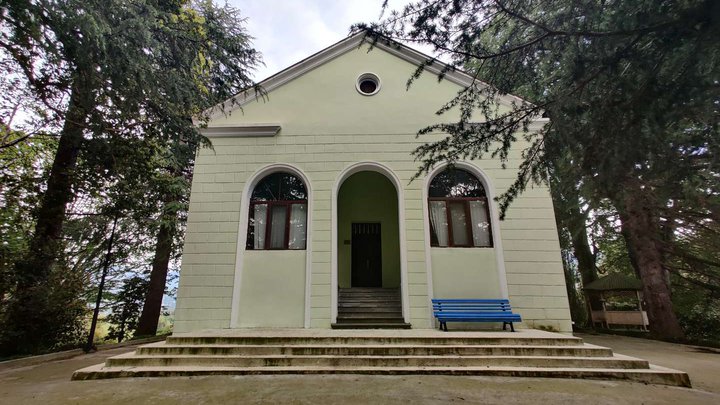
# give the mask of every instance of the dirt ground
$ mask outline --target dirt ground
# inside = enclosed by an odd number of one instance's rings
[[[693,388],[720,394],[720,350],[675,344],[645,339],[608,335],[575,334],[587,343],[613,348],[614,352],[634,357],[646,359],[652,364],[684,371],[689,375]]]
[[[265,376],[113,379],[94,381],[69,381],[74,370],[102,362],[106,357],[132,351],[126,347],[28,367],[0,371],[0,404],[145,404],[185,403],[192,404],[258,404],[262,403],[323,404],[422,404],[451,402],[495,404],[563,403],[602,404],[701,404],[720,403],[720,353],[702,351],[686,346],[615,336],[581,335],[587,342],[611,347],[618,353],[645,358],[656,364],[688,371],[694,388],[690,389],[625,382],[528,378],[424,376],[366,376],[350,375],[328,376]]]

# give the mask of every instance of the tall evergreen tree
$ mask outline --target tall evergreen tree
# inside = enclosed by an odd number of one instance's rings
[[[165,150],[164,160],[168,164],[160,171],[155,171],[153,180],[156,190],[157,199],[160,204],[160,214],[157,222],[155,244],[152,266],[148,288],[135,334],[138,336],[155,335],[165,293],[169,264],[174,253],[180,245],[181,241],[178,237],[184,222],[181,217],[188,208],[192,168],[197,145],[189,144],[180,144],[174,148]]]
[[[422,0],[393,13],[379,23],[356,26],[368,30],[373,41],[388,37],[432,44],[438,53],[447,55],[455,67],[473,66],[480,81],[462,91],[438,112],[442,113],[456,107],[461,111],[459,122],[438,124],[421,130],[420,135],[437,130],[449,134],[446,139],[421,146],[414,153],[421,162],[421,173],[440,161],[484,156],[488,152],[503,159],[534,117],[544,114],[552,120],[538,135],[525,134],[531,145],[524,152],[517,180],[499,200],[503,211],[530,182],[545,182],[549,162],[570,152],[579,177],[593,198],[610,200],[619,212],[629,249],[642,279],[652,333],[665,338],[680,338],[684,335],[672,307],[664,247],[664,224],[655,208],[665,203],[659,190],[668,190],[667,171],[686,174],[697,172],[697,165],[710,164],[717,152],[711,138],[717,135],[720,63],[720,3],[713,0],[641,0],[637,1],[557,0]],[[536,96],[528,102],[518,102],[508,111],[497,109],[497,96],[520,89]],[[681,159],[682,154],[701,155],[702,159]]]
[[[211,1],[157,0],[124,1],[120,0],[14,0],[0,2],[0,50],[18,66],[37,101],[52,112],[59,127],[58,145],[36,215],[35,229],[25,257],[16,263],[17,285],[3,318],[4,330],[0,332],[0,351],[37,351],[49,346],[55,338],[44,325],[44,316],[54,304],[47,301],[53,287],[47,282],[62,253],[62,229],[67,216],[66,207],[73,198],[78,179],[78,160],[83,152],[99,138],[143,138],[203,143],[203,139],[190,119],[251,85],[248,73],[259,61],[259,56],[249,45],[249,39],[235,10],[216,6]]]

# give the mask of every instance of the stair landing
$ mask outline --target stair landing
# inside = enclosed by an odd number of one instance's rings
[[[72,375],[74,380],[102,379],[106,378],[217,375],[289,374],[466,375],[489,376],[574,378],[621,380],[690,387],[690,381],[686,373],[649,364],[645,360],[614,354],[610,349],[585,343],[578,337],[535,330],[519,330],[515,332],[473,332],[425,330],[379,330],[275,329],[228,329],[174,334],[165,341],[141,346],[134,352],[109,358],[105,363],[78,370]]]

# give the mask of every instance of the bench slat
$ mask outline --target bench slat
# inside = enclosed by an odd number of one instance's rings
[[[505,299],[432,299],[431,301],[434,303],[500,303],[509,304],[509,300]]]
[[[509,311],[512,309],[508,306],[503,307],[487,306],[464,306],[450,305],[448,306],[433,306],[434,309],[439,310],[451,310],[455,309],[464,310],[476,310],[480,311],[484,310],[491,311]]]
[[[432,299],[433,312],[435,317],[441,322],[441,329],[447,330],[446,322],[450,321],[455,322],[503,322],[505,328],[505,324],[510,324],[512,330],[514,330],[512,323],[521,321],[520,315],[513,313],[508,299]]]

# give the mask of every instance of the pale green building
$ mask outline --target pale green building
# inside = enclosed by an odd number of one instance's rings
[[[567,333],[572,330],[552,202],[547,188],[531,187],[514,202],[505,220],[500,222],[495,198],[514,181],[524,145],[517,144],[505,170],[497,158],[458,162],[452,171],[442,165],[411,183],[418,166],[409,153],[419,145],[443,134],[415,137],[418,130],[430,124],[455,119],[450,115],[436,116],[435,112],[473,79],[462,72],[450,71],[438,82],[441,64],[432,65],[407,89],[407,79],[427,57],[403,45],[378,43],[370,52],[361,32],[317,53],[261,82],[268,97],[256,97],[254,92],[238,96],[239,105],[217,110],[204,132],[212,141],[213,149],[202,149],[197,156],[176,310],[175,332],[230,328],[265,327],[319,328],[372,326],[383,322],[393,327],[434,328],[430,298],[508,298],[524,320],[520,327],[548,326]],[[513,97],[506,97],[500,103],[511,104]],[[539,118],[535,128],[545,123]]]

